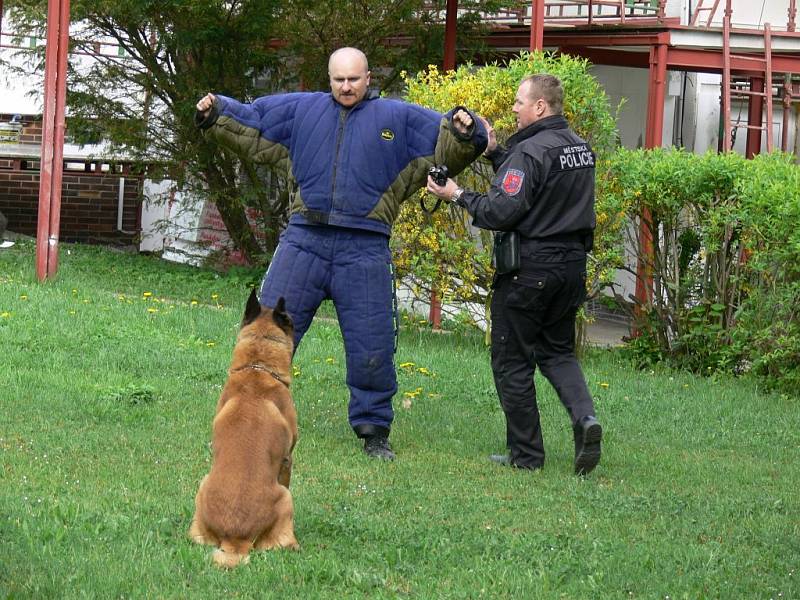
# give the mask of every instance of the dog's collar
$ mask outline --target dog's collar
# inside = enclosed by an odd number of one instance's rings
[[[269,374],[279,382],[288,388],[289,388],[289,384],[284,378],[274,371],[259,363],[250,363],[230,370],[231,374],[244,370],[250,369],[264,372]]]

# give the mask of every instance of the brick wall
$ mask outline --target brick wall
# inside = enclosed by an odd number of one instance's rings
[[[128,173],[80,171],[64,170],[62,185],[60,231],[59,240],[67,242],[100,243],[132,243],[138,235],[141,221],[140,216],[142,178]],[[36,236],[38,217],[39,181],[38,161],[20,161],[3,157],[0,145],[0,210],[8,219],[7,230],[31,236]],[[118,200],[120,177],[125,177],[122,229],[130,233],[117,231]]]
[[[59,240],[68,242],[133,244],[140,232],[143,176],[131,174],[124,165],[88,160],[65,163],[62,182]],[[11,157],[2,153],[4,145],[0,143],[0,210],[8,219],[7,230],[30,236],[36,236],[38,217],[40,164],[38,159]],[[18,147],[30,147],[29,155],[38,156],[42,140],[42,121],[40,115],[21,115],[21,129]],[[125,178],[122,232],[117,230],[118,196],[121,176]],[[0,123],[8,122],[13,118],[13,114],[0,113]]]

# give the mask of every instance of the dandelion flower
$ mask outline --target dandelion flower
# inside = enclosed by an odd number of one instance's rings
[[[146,298],[148,298],[152,296],[152,293],[148,291],[146,291],[143,293],[143,297]]]

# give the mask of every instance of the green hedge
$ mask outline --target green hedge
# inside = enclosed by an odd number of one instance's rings
[[[676,149],[636,150],[621,149],[611,157],[603,192],[615,196],[634,223],[644,222],[653,242],[651,255],[641,250],[640,227],[631,227],[628,243],[646,265],[653,278],[652,299],[632,308],[640,335],[628,346],[628,352],[642,364],[663,360],[696,372],[753,372],[769,387],[795,392],[800,381],[800,173],[793,156],[775,153],[746,160],[736,153],[699,155]]]

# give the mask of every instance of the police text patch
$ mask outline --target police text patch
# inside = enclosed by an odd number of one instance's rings
[[[578,144],[559,147],[552,150],[554,154],[553,166],[553,170],[560,171],[587,168],[593,168],[595,165],[595,158],[593,153],[587,144]]]
[[[517,194],[522,187],[525,175],[523,171],[516,169],[508,169],[502,181],[502,188],[505,194],[512,196]]]

